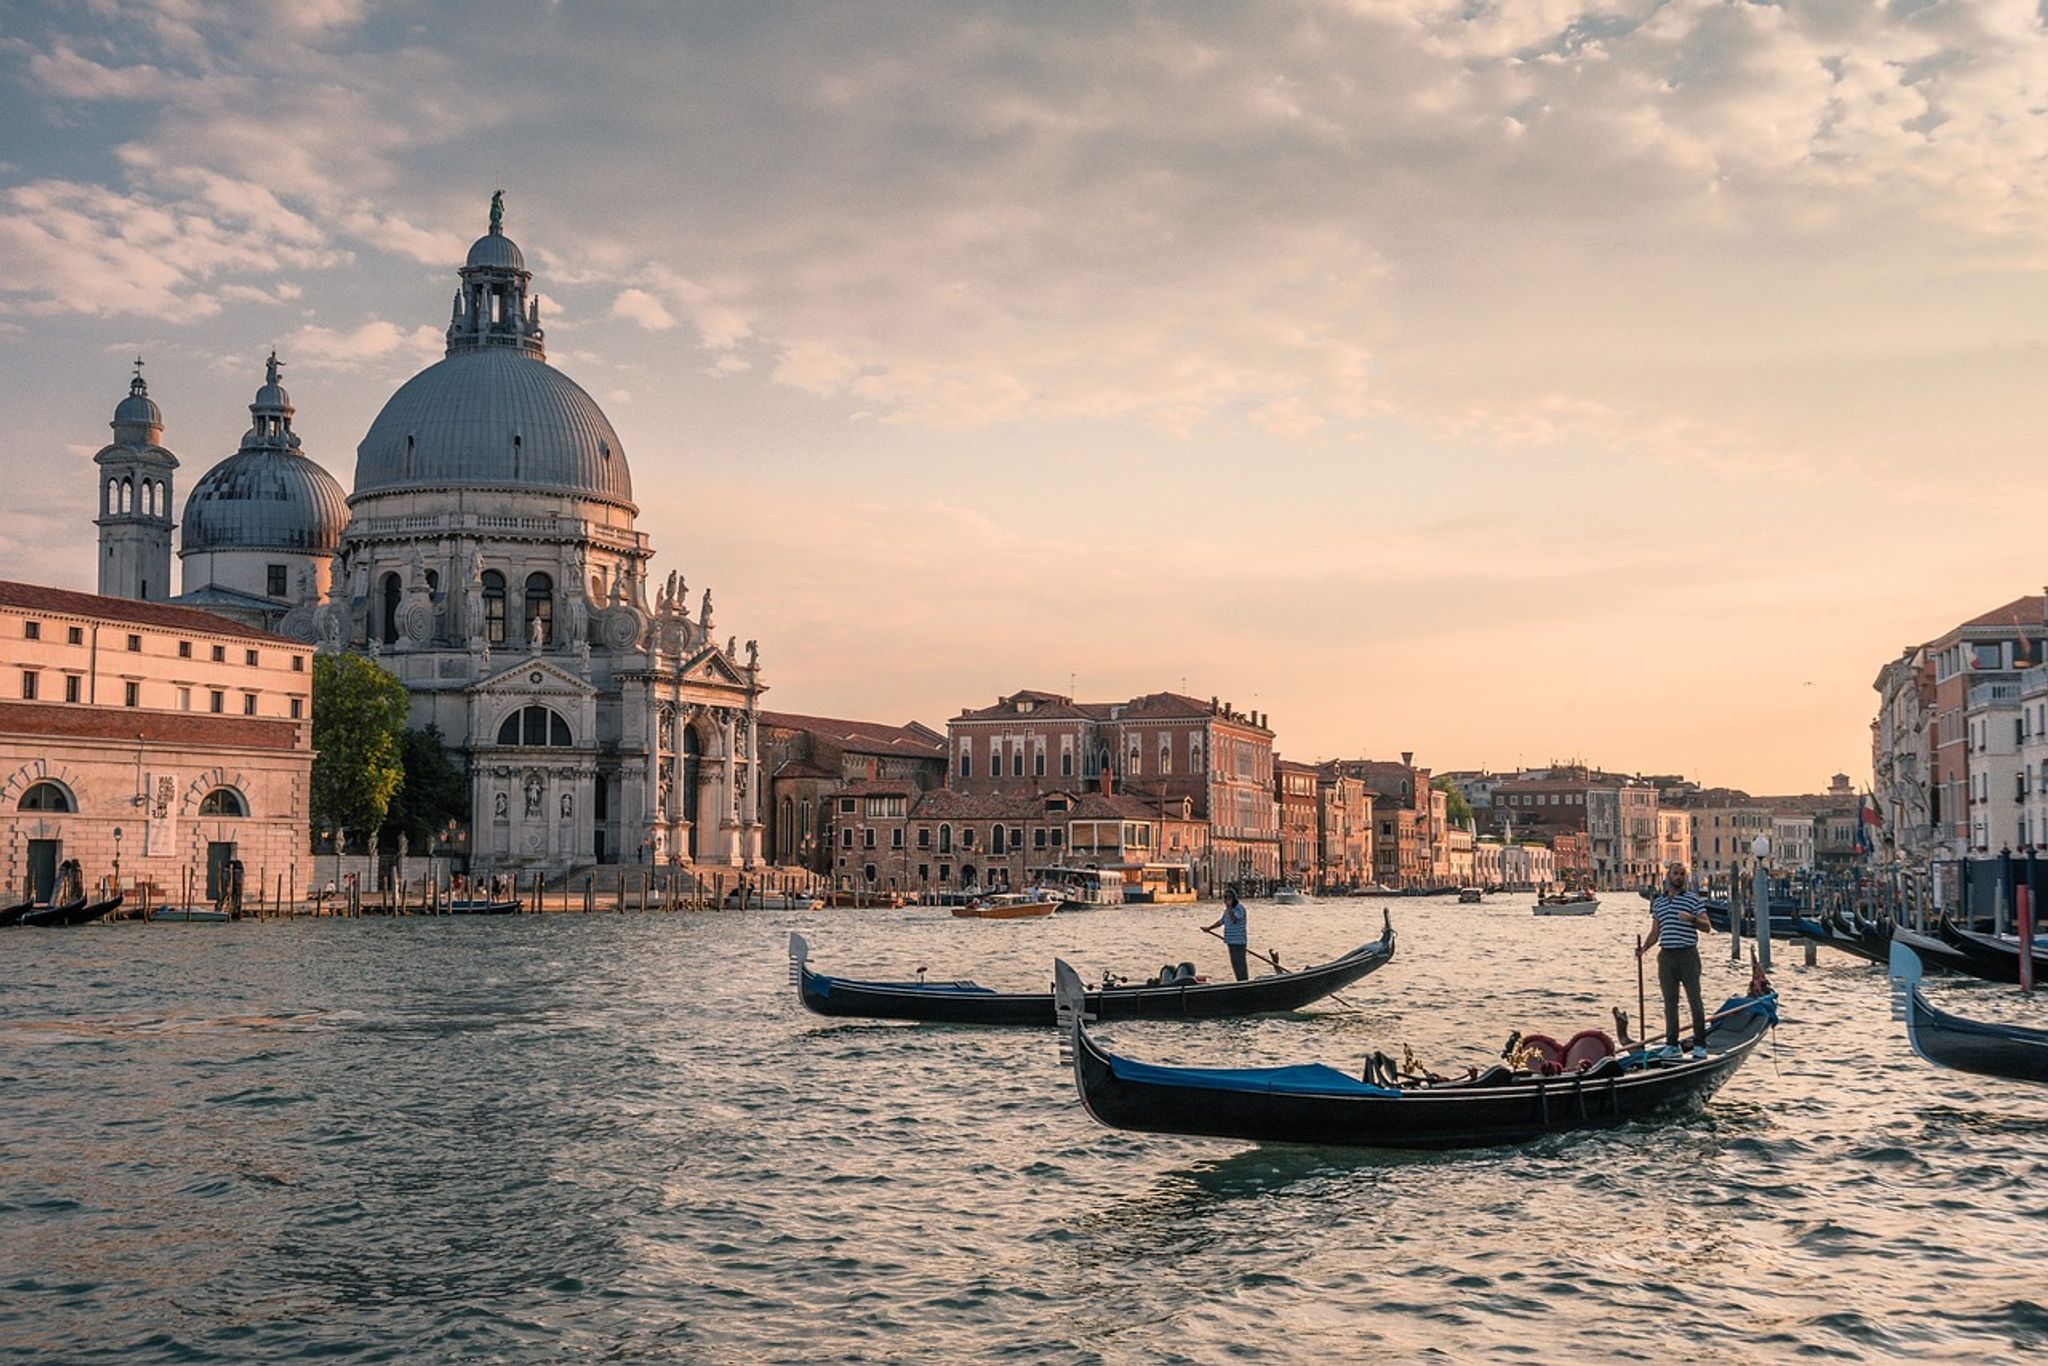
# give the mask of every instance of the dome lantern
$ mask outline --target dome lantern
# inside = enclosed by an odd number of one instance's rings
[[[493,347],[511,348],[538,359],[544,359],[544,335],[539,325],[537,301],[528,301],[531,278],[519,246],[503,233],[503,190],[493,194],[488,232],[471,245],[460,274],[462,284],[456,294],[447,336],[447,355]]]

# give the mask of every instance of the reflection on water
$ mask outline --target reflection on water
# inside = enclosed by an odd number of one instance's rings
[[[1100,1129],[1077,1105],[1050,1032],[826,1022],[795,1007],[782,956],[787,930],[802,928],[823,971],[898,977],[920,965],[999,988],[1042,990],[1056,953],[1085,972],[1141,973],[1184,958],[1223,971],[1220,948],[1197,932],[1214,907],[1151,907],[1038,921],[974,922],[912,910],[346,922],[5,932],[10,979],[0,1023],[0,1347],[24,1357],[273,1360],[313,1355],[420,1360],[983,1358],[1257,1360],[1437,1356],[1575,1360],[1786,1356],[2020,1358],[2048,1341],[2033,1254],[2044,1228],[2048,1145],[2035,1092],[1926,1068],[1904,1049],[1879,972],[1842,959],[1806,969],[1780,948],[1787,1025],[1699,1117],[1472,1154],[1397,1155],[1144,1137]],[[1133,1021],[1104,1031],[1117,1049],[1158,1062],[1355,1064],[1377,1048],[1449,1071],[1488,1061],[1512,1028],[1564,1036],[1635,1007],[1634,915],[1538,920],[1522,906],[1458,907],[1448,901],[1395,901],[1398,957],[1335,1003],[1291,1016],[1199,1025]],[[1378,934],[1379,901],[1252,909],[1253,937],[1291,963],[1323,960]],[[2031,1018],[2011,995],[1942,987],[1965,1013]],[[1709,991],[1739,989],[1744,972],[1709,949]]]

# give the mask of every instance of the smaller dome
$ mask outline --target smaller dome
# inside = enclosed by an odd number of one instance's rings
[[[496,229],[477,239],[469,250],[466,261],[467,268],[490,268],[526,271],[522,252],[511,239]]]
[[[113,420],[114,425],[129,425],[159,427],[163,425],[162,414],[157,404],[150,398],[144,381],[138,374],[132,382],[130,394],[117,405]]]
[[[182,553],[233,549],[262,549],[330,553],[337,547],[348,518],[345,498],[336,480],[322,466],[300,454],[272,449],[245,449],[211,469],[194,488],[184,508],[182,523]]]

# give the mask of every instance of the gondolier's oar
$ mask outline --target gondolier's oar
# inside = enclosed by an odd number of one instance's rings
[[[1643,937],[1638,935],[1636,941],[1636,960],[1639,994],[1638,1026],[1646,1043],[1649,1036],[1649,1028],[1647,1018],[1645,975],[1643,960],[1645,948]]]
[[[1268,951],[1263,955],[1253,953],[1247,944],[1247,958],[1269,964],[1277,975],[1287,975],[1287,970],[1281,966],[1276,951]],[[1327,992],[1327,996],[1338,1001],[1354,1013],[1360,1013],[1358,1007],[1334,989]],[[1204,925],[1202,929],[1204,933],[1222,941],[1223,936],[1211,928]]]

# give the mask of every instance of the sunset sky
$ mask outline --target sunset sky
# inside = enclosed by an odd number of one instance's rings
[[[1168,687],[1268,712],[1290,758],[1415,753],[1438,769],[1585,760],[1774,792],[1819,789],[1838,768],[1867,783],[1873,675],[1899,649],[2048,581],[2031,516],[2048,416],[2048,33],[2035,0],[1846,0],[1784,4],[1384,0],[1288,5],[748,5],[0,2],[0,471],[14,490],[0,528],[0,576],[92,587],[92,456],[139,351],[186,489],[237,444],[266,351],[279,348],[307,450],[350,485],[356,445],[389,392],[440,353],[456,269],[497,188],[536,279],[551,360],[599,399],[623,437],[656,567],[715,590],[720,624],[759,641],[774,708],[929,724],[1027,685],[1108,700]]]

